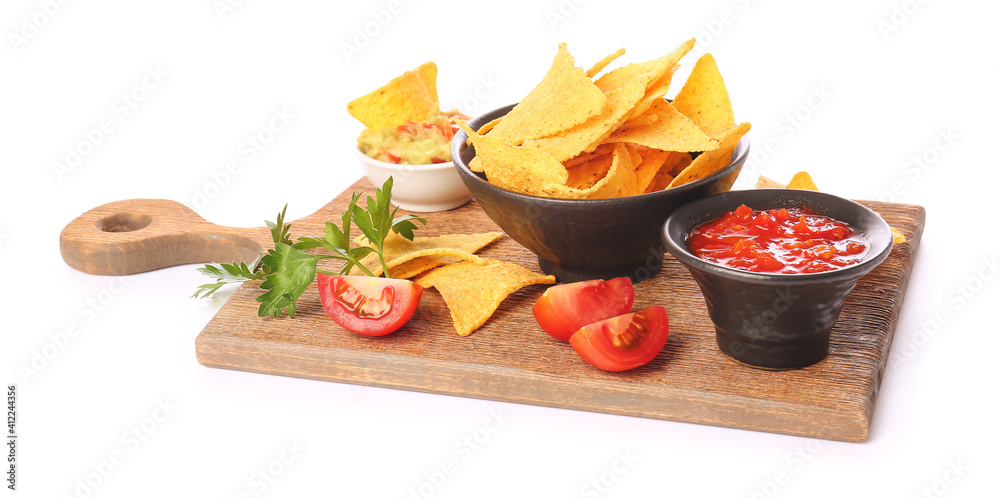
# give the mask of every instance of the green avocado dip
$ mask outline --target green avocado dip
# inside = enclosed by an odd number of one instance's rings
[[[359,149],[368,156],[381,161],[399,164],[409,164],[414,165],[444,163],[452,160],[450,151],[452,139],[457,129],[454,122],[455,118],[465,116],[455,112],[449,112],[442,115],[436,122],[420,122],[408,121],[402,125],[378,129],[365,129],[357,139]]]

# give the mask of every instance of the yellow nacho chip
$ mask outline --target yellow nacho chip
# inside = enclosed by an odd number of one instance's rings
[[[503,119],[503,116],[496,118],[483,125],[476,131],[478,135],[485,135]],[[475,156],[468,164],[470,170],[478,173],[483,172],[482,163]],[[472,144],[471,138],[466,141],[467,144]]]
[[[657,117],[650,125],[619,129],[610,135],[604,142],[618,142],[639,144],[648,147],[665,151],[693,152],[717,149],[719,144],[706,136],[690,119],[679,112],[668,102],[661,98],[652,104],[645,115],[652,115]]]
[[[680,66],[676,64],[664,73],[659,79],[655,80],[653,84],[647,88],[646,92],[638,104],[630,111],[629,120],[642,115],[656,102],[663,100],[670,87],[673,75]]]
[[[504,299],[521,288],[532,284],[550,284],[555,282],[555,276],[536,273],[516,264],[491,259],[487,259],[485,264],[480,265],[470,262],[461,262],[436,268],[417,277],[414,281],[425,288],[433,286],[437,289],[448,307],[456,330],[460,336],[468,336],[482,325],[492,316]]]
[[[786,188],[786,185],[762,175],[760,175],[755,185],[756,188]]]
[[[613,155],[609,152],[604,154],[590,158],[571,167],[567,168],[569,176],[565,184],[569,187],[582,190],[590,188],[602,179],[606,177],[612,165]]]
[[[366,95],[351,101],[347,106],[348,112],[368,128],[377,129],[400,125],[409,120],[417,122],[432,120],[440,115],[440,111],[436,86],[437,65],[432,62],[428,62],[393,79],[385,85]]]
[[[419,66],[413,70],[417,81],[426,89],[429,99],[436,104],[437,110],[440,111],[439,100],[436,83],[438,68],[434,62],[427,62]]]
[[[656,174],[644,192],[646,193],[659,191],[667,188],[675,176],[666,171],[662,170]]]
[[[530,195],[551,196],[552,191],[564,188],[569,175],[565,167],[550,154],[544,151],[531,148],[514,146],[492,136],[492,134],[481,136],[473,132],[464,124],[460,124],[469,134],[476,151],[476,161],[485,173],[489,182],[505,189]]]
[[[893,244],[901,244],[906,242],[906,237],[894,227],[890,227],[891,231],[893,235]]]
[[[635,84],[641,84],[644,90],[653,84],[676,64],[694,45],[694,38],[685,42],[673,52],[657,59],[641,62],[628,64],[615,69],[603,75],[595,82],[596,86],[606,93]]]
[[[613,135],[632,129],[651,126],[658,118],[657,114],[648,112],[630,119],[629,119],[616,129]]]
[[[409,279],[436,267],[465,261],[469,261],[478,264],[485,264],[485,259],[471,253],[456,249],[445,248],[431,249],[411,253],[404,257],[398,258],[387,264],[392,278],[401,279]]]
[[[515,146],[527,140],[549,136],[571,128],[600,113],[605,107],[606,97],[583,70],[574,66],[574,60],[563,43],[559,45],[558,52],[548,72],[539,84],[523,99],[487,134]]]
[[[632,111],[628,117],[634,117],[643,114],[654,103],[666,97],[667,93],[670,89],[670,85],[673,80],[675,74],[680,67],[680,61],[694,46],[694,40],[693,38],[683,43],[670,54],[667,54],[665,58],[669,61],[673,61],[673,65],[668,67],[650,84],[646,86],[646,93]]]
[[[645,191],[646,192],[652,192],[666,189],[677,174],[684,170],[692,161],[691,155],[687,153],[677,152],[666,152],[667,156]]]
[[[686,168],[690,165],[693,159],[691,155],[687,153],[676,152],[672,152],[670,157],[666,160],[662,169],[674,177],[678,175]],[[666,188],[665,184],[662,188]]]
[[[535,149],[549,153],[560,162],[576,156],[583,152],[591,152],[624,121],[629,110],[636,104],[643,94],[643,87],[637,83],[627,87],[615,90],[607,94],[607,106],[601,113],[574,127],[557,136],[528,140],[523,143],[523,147],[529,149]]]
[[[625,145],[617,143],[611,155],[611,165],[606,176],[587,189],[582,189],[580,198],[595,199],[622,197],[638,193],[636,176],[631,154]]]
[[[750,129],[750,123],[741,123],[738,127],[734,128],[720,140],[719,148],[701,153],[691,164],[672,180],[669,187],[673,187],[686,184],[708,176],[726,166],[741,137]]]
[[[677,69],[679,60],[693,48],[695,41],[693,37],[683,43],[671,53],[654,60],[626,65],[616,69],[599,78],[596,84],[606,93],[635,83],[642,84],[644,88],[644,95],[630,111],[627,120],[643,114],[655,101],[660,99],[667,93],[674,73]]]
[[[478,129],[477,132],[480,135],[485,135],[497,125],[503,118],[503,116],[496,118],[485,124]]]
[[[648,148],[640,148],[639,152],[642,158],[635,170],[637,185],[637,193],[642,193],[647,192],[649,188],[656,178],[664,164],[671,155],[671,152]],[[669,180],[664,186],[669,183]]]
[[[625,53],[625,48],[620,48],[615,52],[607,56],[593,65],[586,73],[589,78],[592,78],[598,74],[612,62]]]
[[[389,234],[383,243],[383,253],[392,278],[408,278],[420,272],[405,276],[399,275],[412,272],[418,268],[440,260],[439,264],[444,264],[465,259],[478,260],[478,256],[472,254],[502,237],[504,232],[493,232],[474,234],[452,234],[433,237],[415,237],[412,241],[394,232]],[[376,277],[382,275],[382,268],[377,255],[373,253],[364,257],[361,261]],[[362,235],[353,240],[359,246],[368,245],[368,241]],[[360,275],[365,274],[356,268],[351,270],[351,274]],[[402,271],[396,268],[406,264]],[[428,266],[424,270],[434,267]]]
[[[786,188],[793,189],[800,189],[817,191],[819,190],[809,174],[804,171],[800,171],[793,176]]]
[[[698,60],[687,81],[674,99],[673,104],[679,111],[688,117],[707,135],[713,138],[720,139],[734,127],[735,123],[730,98],[714,58],[709,54],[705,54]]]
[[[563,165],[568,169],[591,160],[599,156],[610,154],[614,148],[614,144],[607,143],[599,146],[592,152],[584,152],[564,161],[563,160]]]

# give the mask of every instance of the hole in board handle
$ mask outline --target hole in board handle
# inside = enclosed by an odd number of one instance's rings
[[[130,232],[142,229],[149,225],[152,221],[152,217],[148,215],[136,215],[129,213],[118,213],[103,218],[97,222],[97,228],[104,232]]]

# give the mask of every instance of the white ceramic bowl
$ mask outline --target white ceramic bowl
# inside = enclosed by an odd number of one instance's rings
[[[394,164],[377,160],[366,155],[354,147],[354,152],[359,159],[365,175],[373,185],[380,186],[391,176],[393,177],[392,202],[401,208],[409,211],[424,212],[444,211],[462,206],[472,199],[472,195],[459,175],[452,161],[443,163],[423,165]]]

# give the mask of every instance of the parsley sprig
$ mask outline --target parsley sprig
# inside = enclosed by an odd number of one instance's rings
[[[274,222],[265,221],[271,231],[274,247],[250,263],[235,262],[231,264],[209,263],[197,270],[217,282],[201,285],[192,297],[200,298],[209,297],[226,284],[257,280],[263,280],[259,287],[268,291],[256,299],[260,303],[258,315],[279,317],[286,309],[290,317],[294,317],[296,301],[314,280],[317,272],[332,275],[349,273],[355,267],[371,277],[375,275],[360,261],[373,252],[378,256],[384,275],[390,276],[383,252],[384,241],[392,231],[412,241],[417,221],[425,225],[427,219],[411,214],[396,217],[398,209],[390,206],[393,178],[389,177],[374,197],[368,195],[364,208],[358,202],[364,193],[355,192],[341,218],[341,226],[327,221],[323,237],[300,237],[293,243],[290,234],[291,224],[284,221],[287,204]],[[339,272],[335,273],[317,269],[318,262],[323,259],[336,259],[343,262]],[[351,247],[351,232],[352,224],[360,229],[371,245]],[[312,253],[308,250],[323,249],[328,253]]]

